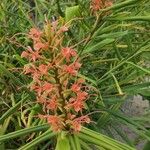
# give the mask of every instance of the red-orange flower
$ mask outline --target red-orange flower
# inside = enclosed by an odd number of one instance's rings
[[[112,6],[113,2],[112,4],[112,0],[92,0],[91,3],[91,9],[95,12],[101,10],[99,9],[103,9],[103,8]]]
[[[30,85],[30,89],[35,91],[36,92],[38,96],[42,96],[41,95],[43,91],[42,86],[41,86],[34,84],[31,86]]]
[[[33,61],[31,60],[35,61],[40,58],[42,57],[40,56],[38,51],[33,51],[31,47],[28,47],[27,51],[23,51],[21,55],[21,57],[23,57],[31,61]]]
[[[71,98],[70,98],[68,103],[67,104],[65,108],[67,109],[71,109],[72,108],[77,112],[82,111],[82,110],[84,107],[84,101],[73,97]]]
[[[25,65],[23,69],[24,74],[27,74],[35,72],[35,66],[34,68],[32,64],[32,66],[26,65]]]
[[[27,65],[26,66],[25,65],[23,70],[24,74],[31,74],[34,82],[38,82],[39,83],[40,82],[39,79],[41,75],[34,65]]]
[[[77,120],[74,120],[72,123],[71,127],[72,127],[75,132],[79,132],[80,131],[82,126],[81,127],[81,123]]]
[[[67,26],[63,26],[61,27],[60,28],[60,32],[64,32],[68,31],[68,27]]]
[[[83,101],[83,100],[87,99],[88,93],[84,91],[83,92],[79,91],[77,94],[77,100]]]
[[[35,28],[31,28],[29,34],[29,38],[33,39],[35,41],[39,41],[39,40],[41,37],[42,33],[39,29]]]
[[[34,50],[39,51],[41,49],[47,49],[48,47],[47,43],[43,43],[39,41],[37,42],[35,42],[33,46],[34,48]]]
[[[44,75],[48,74],[48,65],[41,64],[38,68],[41,74]]]
[[[75,68],[76,69],[78,69],[76,70],[80,69],[81,65],[77,60],[76,62],[73,63],[75,64],[73,64]]]
[[[76,51],[68,47],[64,48],[62,48],[61,52],[64,57],[65,57],[67,62],[70,62],[70,58],[76,56],[77,55]]]
[[[81,64],[80,63],[76,61],[76,62],[73,63],[69,65],[64,65],[63,68],[65,72],[70,74],[71,75],[76,76],[77,75],[77,71],[81,66]]]
[[[33,90],[39,95],[37,96],[42,96],[40,95],[44,92],[49,92],[53,89],[53,85],[47,82],[46,81],[43,85],[41,84],[42,85],[34,84],[31,86],[30,85],[31,90]]]
[[[72,105],[72,106],[76,112],[77,112],[81,111],[84,107],[84,102],[79,100],[76,100]]]
[[[44,97],[40,96],[41,97],[37,97],[37,102],[43,104],[45,104],[47,101]]]
[[[77,71],[73,64],[72,64],[68,66],[66,65],[64,65],[64,70],[65,72],[70,74],[71,75],[76,76],[77,72]]]
[[[73,131],[79,132],[80,131],[82,126],[80,126],[84,123],[90,123],[90,118],[86,115],[87,116],[82,116],[74,119],[72,122],[72,128],[75,130]]]
[[[59,104],[58,103],[56,97],[52,97],[54,98],[51,98],[48,102],[47,106],[46,106],[49,110],[56,111],[58,107]]]
[[[83,79],[78,79],[73,85],[72,83],[71,90],[76,93],[77,93],[81,90],[82,84],[83,83],[86,81]]]
[[[102,0],[92,0],[91,3],[91,7],[93,11],[97,11],[101,9],[103,7],[103,3]]]
[[[42,88],[44,92],[45,91],[51,91],[53,87],[53,85],[51,83],[45,82]]]
[[[82,86],[77,83],[75,83],[71,86],[71,90],[76,93],[80,91],[81,87]]]
[[[55,131],[58,131],[62,130],[63,126],[63,120],[60,116],[54,115],[48,115],[47,118],[48,123],[53,127],[51,128]]]

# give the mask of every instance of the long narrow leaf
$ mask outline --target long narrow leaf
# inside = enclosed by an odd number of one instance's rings
[[[45,125],[41,125],[29,128],[23,129],[16,131],[15,131],[11,133],[9,133],[5,135],[0,136],[0,142],[4,141],[18,137],[28,134],[34,132],[43,131],[48,129],[49,127],[49,125],[47,124],[43,124]]]
[[[56,133],[51,132],[53,131],[48,130],[47,131],[36,138],[30,142],[18,149],[19,150],[29,150],[40,143],[49,139],[56,135]]]

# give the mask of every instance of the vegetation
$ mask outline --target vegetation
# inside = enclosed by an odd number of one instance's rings
[[[55,0],[2,0],[0,7],[0,41],[1,45],[0,54],[0,109],[1,113],[0,120],[0,150],[8,149],[31,150],[41,149],[72,150],[135,150],[137,140],[144,138],[147,142],[143,150],[148,150],[150,146],[150,132],[147,126],[150,122],[150,115],[148,111],[144,116],[137,118],[125,115],[121,107],[127,99],[132,96],[138,94],[150,100],[150,83],[148,79],[150,74],[149,64],[150,54],[150,34],[149,30],[150,22],[150,0],[115,0]],[[140,139],[130,139],[123,130],[121,126],[126,126],[138,135]],[[47,103],[47,99],[51,99],[53,97],[54,103]],[[44,94],[46,101],[39,100]],[[50,91],[51,87],[57,87],[54,91]],[[75,84],[77,84],[76,88],[71,87]],[[43,83],[49,83],[44,87]],[[78,100],[79,107],[77,107],[77,98]],[[79,93],[83,95],[78,98]],[[72,113],[69,117],[67,113]],[[74,67],[69,68],[70,64]],[[65,85],[64,81],[68,81]],[[29,50],[28,46],[32,47]]]

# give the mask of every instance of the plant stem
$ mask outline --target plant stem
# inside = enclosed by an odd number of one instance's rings
[[[56,82],[58,85],[58,89],[60,97],[62,100],[62,108],[64,115],[65,113],[65,118],[67,114],[65,107],[64,109],[65,105],[65,99],[62,93],[63,93],[62,85],[61,85],[59,76],[57,67],[55,70],[55,78]]]

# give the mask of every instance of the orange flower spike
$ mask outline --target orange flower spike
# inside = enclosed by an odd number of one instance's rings
[[[60,22],[56,21],[50,24],[52,34],[51,38],[51,42],[47,43],[43,37],[42,36],[43,32],[36,28],[32,28],[29,33],[29,38],[33,39],[33,46],[34,50],[30,47],[25,51],[23,52],[21,56],[27,59],[31,65],[24,67],[24,73],[30,75],[33,79],[33,84],[30,85],[30,89],[34,91],[37,97],[37,103],[40,103],[42,106],[44,115],[38,116],[43,119],[47,119],[47,121],[50,125],[54,131],[60,131],[65,130],[69,127],[77,132],[81,130],[82,123],[88,123],[91,121],[87,117],[83,116],[76,118],[79,114],[77,113],[85,108],[85,102],[88,97],[88,93],[84,92],[86,90],[82,84],[85,84],[85,80],[77,77],[78,70],[80,69],[81,65],[78,58],[76,51],[70,47],[63,47],[63,37],[64,39],[63,32],[68,31],[68,27],[64,25],[64,26],[60,27]],[[71,97],[69,96],[64,97],[63,92],[71,90]],[[49,47],[51,51],[49,56],[44,50]],[[53,82],[49,79],[54,78],[55,82]],[[75,79],[75,81],[70,87],[70,85]],[[43,56],[46,57],[46,59],[43,59]],[[73,113],[68,115],[71,111]],[[60,114],[59,116],[56,114]],[[36,62],[34,61],[39,60]],[[51,74],[52,72],[52,78]]]

